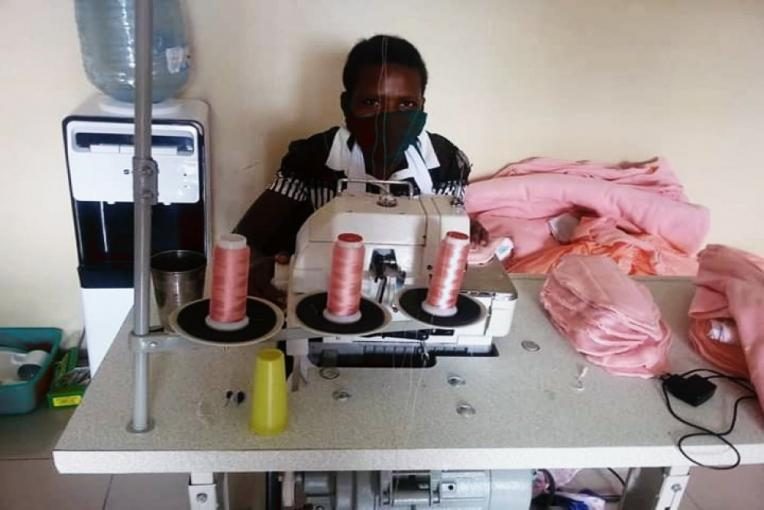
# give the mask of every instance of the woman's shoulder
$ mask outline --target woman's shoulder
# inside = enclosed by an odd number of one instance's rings
[[[437,133],[433,133],[428,131],[427,133],[429,136],[434,149],[438,153],[449,154],[453,154],[460,151],[459,147],[446,137],[442,135]]]
[[[282,158],[281,171],[284,174],[299,176],[314,177],[325,170],[325,164],[329,155],[337,133],[340,127],[333,127],[325,131],[310,136],[306,138],[295,140],[289,143],[287,154]]]
[[[445,180],[459,179],[466,178],[469,174],[471,167],[469,160],[462,150],[447,138],[440,134],[428,132],[429,137],[434,151],[439,160],[441,169],[445,174],[441,177]]]
[[[290,154],[292,151],[314,153],[316,154],[321,153],[328,155],[335,140],[339,127],[335,126],[330,128],[325,131],[314,134],[306,138],[294,140],[289,145],[289,150]]]

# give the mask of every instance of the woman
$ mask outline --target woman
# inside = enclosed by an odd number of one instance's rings
[[[274,256],[293,254],[297,232],[308,216],[335,196],[339,179],[384,180],[406,181],[412,185],[416,194],[461,194],[469,176],[470,166],[466,156],[445,137],[424,130],[427,115],[424,111],[427,69],[418,50],[406,40],[389,35],[378,35],[354,45],[348,56],[343,71],[344,90],[339,100],[345,119],[345,127],[334,127],[324,132],[291,143],[273,183],[251,206],[240,221],[235,231],[246,236],[253,253],[249,293],[282,302],[282,297],[270,285]],[[473,243],[486,244],[487,232],[476,222],[471,226]],[[408,190],[408,186],[392,186],[391,192],[398,194]]]

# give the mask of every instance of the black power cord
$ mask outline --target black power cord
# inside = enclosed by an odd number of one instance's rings
[[[741,456],[737,448],[725,437],[733,432],[737,421],[739,406],[743,401],[756,399],[755,391],[750,382],[743,378],[731,376],[711,369],[699,368],[680,374],[667,374],[661,377],[661,388],[668,411],[678,421],[699,431],[681,436],[676,444],[679,451],[686,459],[698,466],[716,470],[728,470],[736,468],[741,462]],[[678,378],[685,381],[691,375],[697,380],[699,379],[712,386],[711,393],[713,393],[713,384],[708,382],[713,379],[720,379],[728,381],[751,393],[740,397],[734,403],[732,420],[730,426],[725,430],[717,432],[684,419],[675,412],[672,406],[670,394],[677,396],[676,387],[677,382],[681,383]],[[713,437],[728,446],[734,453],[736,458],[734,463],[722,466],[708,465],[702,463],[691,457],[685,450],[683,445],[688,440],[695,437]],[[707,376],[692,375],[705,372],[712,374]]]
[[[623,489],[624,488],[626,487],[626,483],[622,476],[616,471],[615,470],[611,468],[607,468],[607,469],[620,483]]]

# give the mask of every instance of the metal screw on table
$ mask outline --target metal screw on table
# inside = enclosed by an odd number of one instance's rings
[[[521,347],[525,350],[529,352],[536,352],[540,350],[540,346],[536,343],[530,340],[525,340],[521,342]]]
[[[206,493],[198,493],[196,497],[196,501],[203,504],[204,503],[207,501],[208,497]]]
[[[575,382],[570,385],[578,391],[584,391],[584,383],[583,378],[588,374],[589,367],[585,365],[578,365],[578,371]]]
[[[338,390],[332,393],[332,395],[334,399],[340,402],[348,401],[351,396],[351,394],[346,391],[342,390]]]
[[[455,375],[450,375],[447,377],[447,381],[449,385],[454,386],[458,386],[465,385],[466,383],[465,379],[458,375],[453,374]]]
[[[676,483],[671,486],[671,490],[676,493],[677,492],[681,491],[682,487],[681,484],[677,483]]]
[[[463,402],[458,404],[456,411],[457,411],[457,414],[463,417],[471,417],[475,415],[476,411],[473,406],[465,402]]]
[[[156,349],[158,346],[159,345],[157,341],[150,341],[149,344],[148,344],[151,349]]]
[[[330,380],[334,380],[340,376],[339,370],[333,367],[325,367],[319,370],[319,374],[323,379]]]

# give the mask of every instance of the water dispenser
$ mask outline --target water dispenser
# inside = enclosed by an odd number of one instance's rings
[[[91,371],[95,372],[133,304],[133,187],[132,168],[133,146],[133,106],[99,95],[90,99],[63,120],[63,130],[79,264],[78,269],[81,291],[86,339]],[[208,106],[202,100],[172,99],[155,105],[152,124],[152,154],[158,165],[158,203],[154,208],[152,218],[152,253],[177,249],[195,250],[209,255],[211,246],[210,159],[209,147]]]

